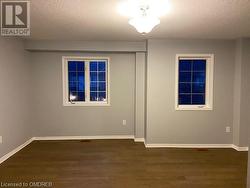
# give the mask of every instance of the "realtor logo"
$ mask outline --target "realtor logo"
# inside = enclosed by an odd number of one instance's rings
[[[1,1],[1,35],[4,36],[29,36],[30,34],[30,2],[28,1],[13,1],[7,0],[9,1]]]

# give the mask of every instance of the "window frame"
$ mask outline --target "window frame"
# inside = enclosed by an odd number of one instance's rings
[[[110,58],[108,57],[94,57],[74,56],[62,56],[62,63],[63,91],[63,106],[111,106],[110,99]],[[79,102],[81,101],[77,101],[71,102],[68,100],[69,96],[68,77],[68,61],[84,61],[85,63],[85,101]],[[107,100],[105,101],[90,101],[90,75],[89,62],[92,61],[106,61],[106,96]]]
[[[213,94],[214,68],[214,54],[176,54],[176,59],[175,68],[176,66],[175,74],[176,78],[175,79],[175,110],[213,110]],[[182,59],[206,59],[206,82],[205,101],[205,105],[179,105],[179,60],[181,60]]]

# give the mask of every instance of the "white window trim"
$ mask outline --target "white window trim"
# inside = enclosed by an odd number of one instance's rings
[[[213,110],[213,95],[214,69],[214,55],[212,54],[177,54],[176,57],[176,66],[175,76],[176,74],[175,83],[175,110]],[[205,59],[207,60],[206,67],[206,98],[205,105],[179,105],[178,103],[179,95],[178,97],[179,89],[179,85],[178,87],[179,81],[179,60],[182,59],[190,59]]]
[[[110,99],[110,58],[108,57],[90,57],[70,56],[62,56],[62,63],[63,91],[63,106],[111,106]],[[88,74],[89,72],[89,61],[98,60],[103,60],[107,61],[106,66],[106,93],[107,101],[103,102],[91,102],[89,98],[90,89],[89,82],[89,74],[85,75],[85,101],[81,102],[74,101],[73,103],[69,102],[68,99],[68,93],[69,95],[68,88],[68,61],[71,61],[69,60],[78,61],[85,61],[85,71],[87,70]]]

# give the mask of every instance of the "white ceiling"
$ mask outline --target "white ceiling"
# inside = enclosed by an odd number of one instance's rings
[[[161,24],[156,27],[152,32],[144,36],[136,32],[134,28],[128,24],[128,18],[119,15],[115,9],[119,0],[31,0],[31,35],[30,39],[67,40],[125,40],[129,41],[133,40],[137,41],[149,38],[209,38],[230,39],[242,37],[250,37],[250,0],[169,0],[171,7],[168,14],[161,18]]]

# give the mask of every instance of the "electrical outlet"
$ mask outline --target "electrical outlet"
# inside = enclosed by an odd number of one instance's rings
[[[126,125],[126,120],[123,120],[122,123],[124,125]]]
[[[226,128],[226,133],[230,133],[231,131],[231,129],[228,125]]]
[[[2,142],[2,136],[0,136],[0,145]]]

